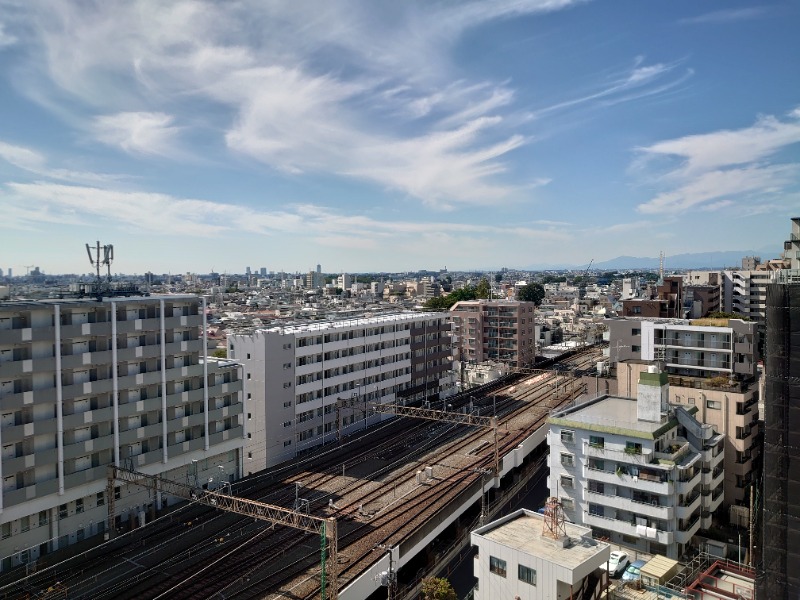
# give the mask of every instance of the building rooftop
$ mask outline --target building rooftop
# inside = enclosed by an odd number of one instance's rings
[[[306,323],[295,323],[258,329],[261,331],[291,335],[299,333],[321,331],[362,325],[363,326],[433,317],[443,318],[447,315],[442,313],[407,311],[357,318],[347,318],[324,321],[317,321]]]
[[[595,431],[641,438],[646,439],[655,439],[679,423],[670,413],[662,413],[661,422],[654,422],[639,420],[637,414],[637,399],[605,395],[579,405],[555,413],[549,418],[549,422],[563,426],[580,428]]]
[[[535,556],[551,563],[574,570],[602,553],[610,553],[609,544],[591,539],[591,529],[568,522],[565,523],[566,531],[571,543],[564,547],[555,540],[542,536],[543,515],[522,509],[504,518],[476,530],[474,534],[497,543]],[[601,563],[608,559],[603,556]]]

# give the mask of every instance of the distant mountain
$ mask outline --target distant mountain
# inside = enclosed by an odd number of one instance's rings
[[[707,269],[740,268],[742,258],[746,256],[759,256],[764,260],[780,257],[780,250],[771,248],[763,248],[759,250],[742,250],[678,254],[678,255],[665,255],[664,264],[666,270],[675,269]],[[659,257],[644,257],[620,256],[609,260],[592,262],[592,270],[608,271],[623,269],[659,269]],[[576,265],[551,263],[529,266],[527,270],[578,270],[585,269],[587,265]]]
[[[771,253],[766,255],[754,250],[742,250],[740,251],[728,251],[693,253],[689,253],[665,256],[664,261],[665,269],[701,269],[740,268],[742,258],[748,256],[760,256],[765,260],[772,257]],[[597,262],[592,265],[593,270],[636,269],[659,269],[659,258],[643,257],[621,256],[605,261]]]

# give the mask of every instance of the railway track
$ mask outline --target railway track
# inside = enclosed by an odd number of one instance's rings
[[[479,471],[491,467],[494,450],[486,441],[487,431],[402,418],[391,420],[341,444],[266,474],[260,474],[234,484],[234,494],[292,508],[295,498],[295,483],[301,483],[311,514],[336,516],[339,523],[339,583],[341,588],[375,562],[377,544],[394,545],[480,479]],[[319,538],[280,526],[271,528],[231,514],[222,514],[190,503],[169,515],[106,546],[106,551],[116,549],[117,560],[98,561],[99,555],[88,555],[52,572],[49,579],[67,584],[71,598],[124,600],[128,598],[268,598],[289,591],[296,598],[316,598],[320,587]],[[565,385],[573,376],[554,368],[550,373],[516,374],[485,388],[446,399],[454,411],[469,407],[483,415],[495,411],[503,427],[497,437],[501,455],[510,451],[545,420],[550,411],[573,399],[580,391]],[[590,352],[580,353],[559,362],[567,369],[583,370],[596,360]],[[416,470],[428,464],[440,465],[434,484],[415,485]],[[532,410],[539,414],[525,428],[514,428],[514,420]],[[395,491],[399,486],[403,502],[387,500],[388,477]],[[469,457],[461,468],[447,466],[447,456]],[[80,573],[80,581],[67,573]],[[39,586],[31,579],[28,589]],[[357,471],[357,476],[348,476],[348,471]],[[0,597],[26,597],[12,594]]]

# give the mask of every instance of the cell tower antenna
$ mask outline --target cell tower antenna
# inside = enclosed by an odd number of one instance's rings
[[[96,269],[96,282],[98,286],[98,292],[102,281],[100,272],[103,265],[107,266],[107,282],[111,281],[110,267],[113,260],[113,245],[110,244],[101,246],[98,240],[94,248],[87,244],[86,247],[90,262]],[[101,256],[101,249],[102,251],[102,259]]]
[[[566,520],[563,512],[561,503],[557,497],[549,497],[546,503],[545,508],[542,531],[542,535],[557,540],[567,536],[565,522]]]

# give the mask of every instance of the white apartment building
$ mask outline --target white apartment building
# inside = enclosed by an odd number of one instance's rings
[[[0,496],[1,553],[3,570],[34,560],[47,553],[129,522],[147,520],[168,500],[122,486],[117,492],[115,524],[107,523],[106,466],[112,464],[195,484],[240,477],[243,442],[241,367],[232,362],[205,359],[205,303],[196,296],[106,298],[99,300],[13,301],[0,303],[0,477],[3,486]]]
[[[583,590],[588,598],[596,587],[590,583],[601,582],[605,565],[610,556],[610,545],[593,539],[591,529],[570,523],[564,523],[563,534],[556,538],[550,536],[544,525],[545,517],[537,513],[521,509],[477,529],[471,533],[471,542],[479,550],[474,559],[474,574],[478,581],[473,598],[477,600],[511,599],[528,600],[569,600]]]
[[[243,362],[247,389],[246,408],[247,430],[245,470],[248,474],[263,470],[296,456],[298,452],[336,441],[340,437],[389,417],[369,412],[369,404],[435,400],[453,391],[450,327],[445,314],[437,313],[404,312],[359,319],[348,319],[265,329],[228,336],[228,357]]]
[[[723,501],[724,461],[724,436],[715,432],[711,426],[701,424],[692,415],[697,408],[670,407],[667,374],[656,372],[652,366],[649,372],[640,374],[637,399],[607,396],[555,413],[549,420],[549,480],[550,496],[560,497],[567,519],[575,523],[591,527],[596,537],[652,554],[660,554],[676,559],[683,556],[695,533],[711,526],[714,513]]]
[[[758,270],[752,271],[736,270],[724,273],[731,281],[731,296],[723,298],[725,311],[740,314],[763,325],[766,315],[766,286],[773,282],[775,271]]]

